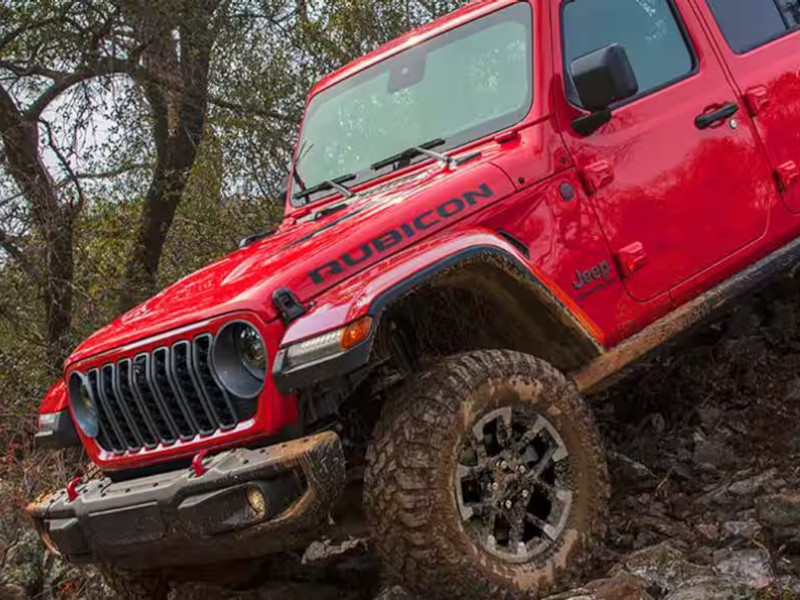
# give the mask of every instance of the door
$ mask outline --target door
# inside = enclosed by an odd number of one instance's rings
[[[558,21],[562,40],[557,67],[565,80],[557,112],[566,142],[578,168],[628,292],[637,300],[649,300],[762,236],[766,228],[768,203],[775,193],[769,169],[748,118],[714,51],[699,19],[687,0],[565,0]],[[569,125],[582,111],[567,72],[570,61],[612,43],[619,43],[626,51],[640,85],[637,96],[614,107],[611,121],[584,138]]]
[[[800,120],[800,8],[796,0],[696,0],[699,8],[706,18],[716,42],[745,100],[759,135],[763,141],[776,176],[782,187],[782,196],[788,209],[796,214],[800,212]]]

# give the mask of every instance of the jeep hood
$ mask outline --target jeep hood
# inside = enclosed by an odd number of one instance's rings
[[[294,224],[284,225],[275,234],[236,251],[173,284],[96,332],[82,343],[68,359],[68,364],[108,350],[221,314],[240,311],[254,312],[266,321],[278,316],[271,300],[275,289],[285,287],[292,290],[304,304],[320,293],[368,266],[448,226],[472,212],[511,193],[514,188],[504,172],[483,158],[450,171],[437,164],[409,176],[374,186],[349,199],[321,204],[318,210],[330,209],[341,204],[346,206],[322,218],[314,219],[314,213]],[[442,214],[455,212],[464,193],[482,189],[491,190],[491,196],[472,206],[467,206],[451,219],[439,218],[436,207],[453,200]],[[374,244],[368,252],[359,251],[389,232],[396,232],[386,239],[394,242],[389,250],[376,251]],[[425,230],[415,231],[398,242],[395,238],[411,227],[418,215],[424,215]],[[339,264],[338,268],[319,269],[332,262]],[[350,265],[338,259],[346,254],[350,257]]]

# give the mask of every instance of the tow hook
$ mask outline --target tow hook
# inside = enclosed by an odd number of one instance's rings
[[[68,483],[66,487],[66,491],[69,502],[72,502],[76,500],[79,494],[77,490],[77,486],[81,483],[82,479],[80,476],[77,476]]]
[[[205,465],[204,461],[208,453],[208,450],[202,450],[196,454],[193,458],[191,462],[191,467],[196,477],[202,477],[208,470]]]

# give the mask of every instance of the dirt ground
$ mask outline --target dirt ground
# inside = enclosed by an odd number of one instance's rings
[[[642,363],[628,378],[590,398],[608,448],[614,489],[608,545],[599,557],[594,579],[575,590],[552,597],[559,600],[665,599],[672,600],[758,598],[764,600],[800,599],[800,280],[786,280],[775,284],[721,318]],[[286,561],[261,565],[247,589],[227,590],[199,584],[182,584],[174,591],[174,598],[231,599],[411,599],[382,573],[366,539],[356,539],[321,542]],[[95,574],[68,569],[46,554],[14,510],[0,516],[0,548],[3,552],[0,598],[105,598],[109,593]],[[17,500],[37,482],[0,480],[0,493]]]

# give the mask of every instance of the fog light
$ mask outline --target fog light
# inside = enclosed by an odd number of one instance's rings
[[[258,488],[250,487],[247,491],[247,499],[250,506],[257,515],[262,516],[267,512],[267,501],[264,495]]]

